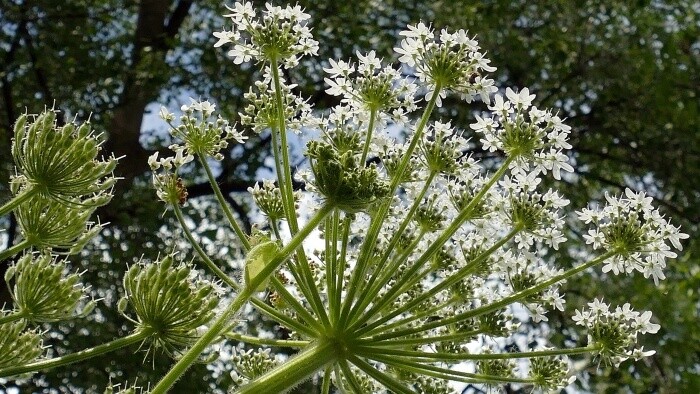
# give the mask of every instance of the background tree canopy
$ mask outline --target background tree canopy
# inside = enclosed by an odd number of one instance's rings
[[[314,33],[321,46],[319,59],[351,57],[355,52],[373,49],[386,59],[395,59],[392,49],[406,23],[431,22],[435,28],[465,28],[475,35],[498,69],[493,75],[501,87],[529,87],[539,107],[555,107],[573,128],[571,155],[580,172],[556,185],[578,208],[628,187],[647,191],[690,237],[683,254],[666,269],[667,280],[658,287],[643,277],[619,278],[597,272],[568,282],[567,313],[549,316],[555,343],[572,341],[565,315],[601,293],[611,304],[631,303],[635,309],[651,309],[663,329],[645,338],[645,348],[657,349],[657,354],[643,362],[623,364],[620,370],[580,371],[579,387],[595,392],[700,392],[699,267],[700,175],[700,5],[694,1],[531,2],[527,1],[409,1],[403,0],[335,2],[308,0],[298,2],[312,17]],[[166,214],[152,191],[146,158],[169,144],[146,118],[161,103],[175,108],[189,96],[211,99],[233,121],[242,105],[242,93],[259,74],[257,68],[234,65],[221,49],[214,49],[212,32],[226,25],[220,1],[6,0],[0,10],[0,201],[9,198],[7,183],[12,170],[9,148],[13,122],[23,112],[35,113],[52,104],[67,118],[90,119],[96,128],[105,132],[105,152],[124,157],[117,168],[120,180],[113,203],[100,212],[101,221],[112,223],[95,243],[71,262],[102,301],[93,316],[81,321],[46,326],[52,353],[73,352],[126,334],[131,326],[115,312],[122,276],[127,264],[172,250],[182,237]],[[54,370],[5,384],[28,392],[50,388],[62,392],[101,391],[111,381],[152,382],[171,365],[164,356],[142,367],[143,354],[128,349],[90,362]],[[249,226],[252,209],[246,190],[268,164],[266,143],[259,148],[233,149],[221,164],[218,180],[235,210]],[[222,263],[238,256],[236,244],[217,231],[218,216],[207,204],[212,190],[201,176],[193,176],[202,182],[188,185],[189,197],[201,203],[190,204],[189,213],[207,244],[228,242],[226,249],[216,246]],[[322,64],[313,58],[289,76],[321,111],[337,101],[324,92]],[[225,385],[229,375],[199,365],[178,385],[179,392],[199,392]],[[468,105],[448,99],[440,110],[457,127],[468,131],[475,111],[483,109],[483,104]],[[8,246],[16,236],[16,224],[8,216],[0,220]],[[575,250],[580,237],[572,225],[570,250]],[[471,154],[482,160],[498,159],[476,149]],[[266,321],[250,322],[260,329],[277,330]],[[571,265],[575,257],[559,257],[562,266]]]

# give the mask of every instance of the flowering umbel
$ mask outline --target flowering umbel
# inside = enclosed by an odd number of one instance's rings
[[[231,12],[223,16],[231,18],[233,30],[213,33],[218,39],[215,48],[231,42],[235,47],[227,53],[237,65],[253,59],[257,62],[265,62],[274,61],[287,67],[294,67],[298,62],[300,56],[310,54],[316,55],[318,48],[318,44],[312,37],[310,29],[306,25],[310,16],[302,11],[301,6],[293,6],[279,7],[266,3],[266,9],[261,16],[257,16],[251,2],[240,2],[231,7],[226,6]]]
[[[673,258],[686,235],[662,217],[645,194],[628,190],[623,197],[606,196],[607,206],[582,209],[578,217],[591,227],[583,238],[594,250],[581,256],[587,260],[565,269],[557,260],[565,241],[568,200],[554,189],[544,189],[543,177],[563,178],[570,171],[567,137],[571,130],[554,111],[537,109],[529,89],[508,89],[491,99],[497,89],[485,73],[495,71],[475,40],[462,30],[436,32],[422,22],[408,27],[398,48],[400,67],[385,66],[374,52],[357,52],[357,62],[327,61],[328,94],[340,96],[340,104],[318,116],[290,79],[301,56],[315,54],[317,43],[311,38],[307,14],[299,7],[268,5],[260,17],[248,1],[229,6],[233,29],[216,33],[218,47],[231,42],[233,63],[256,62],[260,78],[244,96],[249,103],[241,110],[241,124],[270,141],[273,156],[268,165],[278,178],[249,188],[261,215],[250,215],[261,222],[241,227],[208,162],[225,157],[228,141],[246,142],[244,135],[214,113],[216,107],[205,99],[183,106],[179,125],[174,124],[175,115],[163,109],[160,115],[171,127],[173,157],[149,157],[158,197],[171,207],[185,238],[207,270],[229,287],[229,295],[210,281],[200,279],[191,266],[174,262],[174,253],[151,264],[139,263],[129,268],[124,278],[125,295],[117,309],[136,325],[134,332],[116,341],[119,346],[146,341],[154,348],[179,357],[172,368],[152,389],[152,394],[165,394],[210,345],[224,338],[237,341],[232,359],[233,390],[241,394],[285,392],[313,376],[319,377],[324,392],[392,393],[450,393],[452,383],[492,386],[510,383],[546,390],[562,389],[576,379],[569,370],[569,358],[588,353],[611,365],[653,354],[635,345],[639,335],[658,331],[650,312],[635,312],[628,303],[614,310],[597,299],[572,319],[585,329],[589,342],[581,347],[552,348],[546,338],[531,338],[528,323],[547,321],[550,310],[565,311],[564,282],[600,264],[604,272],[639,272],[660,281],[667,258]],[[190,229],[193,218],[180,208],[187,200],[186,176],[193,165],[201,167],[238,240],[235,246],[244,260],[235,276],[219,266],[232,244],[201,245]],[[44,208],[55,196],[41,195],[24,203],[32,210],[17,209],[24,235],[38,246],[48,238],[42,228],[51,227],[55,244],[64,247],[79,240],[87,219],[64,208]],[[464,131],[435,111],[449,92],[469,103],[480,97],[492,113],[480,116]],[[48,256],[30,266],[31,257],[24,257],[15,269],[54,281],[59,273]],[[237,318],[248,302],[285,334],[271,337],[250,320]],[[21,306],[46,320],[74,312],[74,307],[47,300],[45,308]],[[310,137],[301,164],[292,165],[288,130]],[[49,288],[73,302],[78,296],[70,281]],[[29,171],[12,182],[17,196],[33,185]],[[487,167],[470,155],[473,151],[492,153]],[[35,296],[22,276],[15,293]],[[13,313],[0,315],[0,327],[24,316]],[[84,202],[100,196],[99,190],[88,196],[62,196]],[[222,252],[216,260],[208,256],[211,245]],[[0,377],[20,371],[0,367]],[[52,212],[74,219],[72,227]],[[293,348],[279,355],[272,348]],[[427,95],[422,109],[418,95]],[[293,183],[292,171],[303,183]],[[0,339],[0,349],[12,347]],[[236,213],[246,213],[242,203]]]

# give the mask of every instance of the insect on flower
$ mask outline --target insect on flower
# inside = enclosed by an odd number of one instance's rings
[[[176,187],[179,205],[184,206],[187,200],[188,194],[186,187],[184,186],[182,182],[182,178],[178,178],[176,182]]]

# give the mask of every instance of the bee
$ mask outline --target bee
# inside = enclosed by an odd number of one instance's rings
[[[178,178],[176,182],[176,188],[178,196],[178,202],[180,206],[184,206],[187,200],[188,195],[186,187],[183,185],[182,178]]]
[[[480,76],[480,74],[476,72],[474,72],[469,75],[469,79],[468,80],[470,84],[474,84],[476,83],[476,79]]]

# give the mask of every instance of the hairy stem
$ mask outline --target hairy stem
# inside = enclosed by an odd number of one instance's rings
[[[325,340],[320,340],[311,344],[301,352],[267,373],[244,386],[237,392],[241,394],[285,393],[314,374],[336,360],[339,355],[336,348],[332,342]]]
[[[141,341],[149,337],[153,332],[145,330],[141,330],[127,336],[95,347],[59,357],[40,361],[21,366],[0,369],[0,378],[49,369],[81,361],[100,355],[114,351]]]
[[[17,254],[23,250],[31,246],[31,243],[25,239],[7,249],[1,252],[0,253],[0,262],[5,260]]]
[[[3,205],[0,208],[0,217],[10,212],[19,206],[19,205],[28,200],[35,195],[39,193],[40,189],[35,186],[33,187],[29,187],[19,193]]]
[[[199,160],[206,172],[208,180],[211,185],[216,197],[226,216],[231,226],[241,242],[246,251],[250,250],[251,246],[249,242],[248,237],[242,229],[234,217],[232,212],[222,193],[214,176],[205,158],[200,154],[196,154]]]
[[[292,348],[302,348],[307,346],[311,343],[308,341],[285,340],[262,338],[245,335],[232,332],[224,334],[227,338],[251,344],[261,346],[291,347]]]
[[[300,247],[303,241],[318,225],[333,208],[329,205],[323,205],[309,221],[272,260],[247,284],[209,328],[181,358],[153,389],[152,394],[166,393],[179,378],[196,360],[209,344],[218,338],[241,308],[250,298],[254,294],[254,290],[267,278],[293,253]]]

